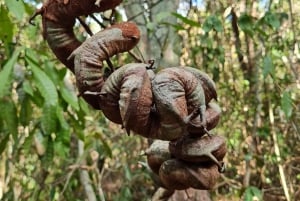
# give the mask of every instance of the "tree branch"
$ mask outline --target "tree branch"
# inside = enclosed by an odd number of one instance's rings
[[[237,16],[234,10],[234,8],[232,8],[231,11],[232,20],[231,22],[232,28],[235,38],[235,47],[239,62],[242,70],[243,70],[244,74],[247,72],[247,65],[244,61],[244,56],[241,51],[241,41],[239,35],[239,30],[237,22]]]
[[[92,186],[90,178],[87,170],[79,169],[80,179],[80,181],[84,189],[88,201],[97,201],[95,192],[94,191],[93,186]],[[78,140],[78,157],[81,157],[84,153],[84,143],[80,140]],[[83,162],[85,162],[84,159]]]

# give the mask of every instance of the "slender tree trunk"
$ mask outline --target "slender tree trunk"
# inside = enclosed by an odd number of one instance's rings
[[[170,26],[160,24],[161,22],[176,23],[176,18],[171,15],[172,12],[176,12],[178,8],[179,4],[179,0],[173,1],[152,0],[146,2],[139,0],[132,0],[127,2],[124,6],[128,20],[134,21],[138,24],[140,29],[142,33],[141,41],[138,45],[146,61],[149,60],[155,60],[156,66],[166,67],[179,65],[179,56],[176,50],[182,49],[178,46],[180,43],[180,39],[175,30],[175,29]],[[160,19],[159,16],[163,14],[168,14],[167,18]]]

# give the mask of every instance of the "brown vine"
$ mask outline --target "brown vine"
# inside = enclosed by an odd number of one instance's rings
[[[78,0],[48,0],[34,16],[42,14],[43,34],[51,49],[59,60],[75,74],[79,94],[92,106],[96,109],[101,110],[108,119],[123,126],[128,133],[133,132],[147,138],[160,139],[154,142],[146,152],[148,163],[153,172],[159,176],[163,187],[173,190],[178,190],[190,188],[203,189],[212,189],[224,168],[223,159],[226,153],[226,141],[222,136],[212,135],[208,132],[216,127],[221,115],[221,110],[217,103],[211,101],[217,99],[217,95],[215,83],[207,74],[195,68],[182,66],[166,68],[155,74],[153,70],[154,62],[144,63],[133,63],[127,64],[115,70],[108,76],[104,76],[104,66],[103,62],[113,56],[130,50],[136,46],[140,38],[139,28],[133,22],[125,22],[113,25],[97,33],[82,43],[78,41],[73,31],[75,19],[82,15],[89,15],[95,12],[99,12],[115,8],[122,0],[88,0],[84,1]]]

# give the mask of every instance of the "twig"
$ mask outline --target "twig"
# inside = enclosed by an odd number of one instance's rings
[[[281,163],[281,156],[279,146],[277,139],[276,133],[274,129],[274,115],[272,105],[270,99],[268,100],[269,104],[269,117],[271,130],[270,130],[272,137],[274,145],[275,154],[276,156],[276,160],[278,164],[279,173],[280,175],[281,185],[282,185],[286,200],[289,201],[291,200],[290,197],[286,181],[286,177],[284,171],[283,166]]]
[[[235,46],[236,52],[238,56],[238,59],[240,63],[242,69],[244,73],[247,71],[247,65],[244,61],[244,57],[241,51],[241,41],[239,35],[239,30],[237,22],[237,16],[234,10],[234,8],[232,8],[231,11],[232,20],[231,22],[232,28],[235,38]]]
[[[288,1],[289,5],[290,19],[290,21],[293,34],[293,44],[295,45],[297,43],[296,39],[296,35],[294,23],[293,9],[293,5],[292,0],[290,0]],[[293,50],[295,47],[294,45]]]
[[[104,29],[105,28],[107,27],[102,23],[92,14],[90,14],[90,17],[98,23],[100,27]]]
[[[127,21],[134,21],[132,20],[139,16],[145,13],[145,11],[142,11],[133,16],[128,19]],[[160,3],[162,2],[162,0],[158,0],[158,1],[152,4],[150,5],[152,6],[149,6],[148,10],[150,10],[156,6]]]
[[[89,171],[84,170],[80,170],[79,173],[80,177],[80,181],[84,189],[88,201],[97,201],[96,195],[93,188],[88,172]],[[78,140],[78,155],[79,157],[84,154],[84,143],[80,140]]]
[[[82,26],[83,26],[87,33],[91,36],[93,36],[93,34],[91,30],[87,24],[86,24],[84,20],[79,17],[77,17],[77,18]]]
[[[138,59],[138,55],[137,57],[133,52],[129,51],[128,50],[128,54],[132,57],[134,57],[132,58],[136,61],[135,62],[141,63],[143,60],[139,58]]]

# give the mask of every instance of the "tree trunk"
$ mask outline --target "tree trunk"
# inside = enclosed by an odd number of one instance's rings
[[[180,43],[180,39],[174,28],[170,26],[162,24],[162,22],[167,22],[171,24],[176,23],[176,17],[172,16],[171,13],[176,11],[179,5],[179,0],[173,1],[160,1],[162,0],[155,1],[153,0],[145,2],[140,0],[134,1],[133,0],[124,4],[126,14],[129,21],[135,21],[138,25],[142,33],[141,41],[138,45],[146,61],[149,60],[155,60],[155,66],[166,67],[175,66],[179,65],[179,55],[174,51],[182,49],[178,46]],[[164,16],[164,14],[167,14],[165,18],[162,19],[158,16]]]

